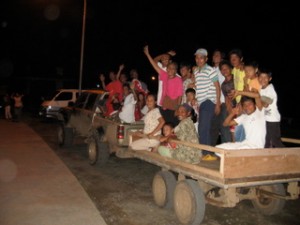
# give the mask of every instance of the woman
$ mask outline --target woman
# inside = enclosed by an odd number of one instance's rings
[[[196,129],[193,122],[191,118],[191,113],[193,109],[189,104],[185,103],[178,108],[178,114],[179,124],[175,127],[174,132],[178,140],[184,141],[186,142],[198,144],[199,142],[198,135],[196,131]],[[202,155],[202,153],[200,149],[194,148],[184,145],[178,144],[175,149],[169,149],[170,153],[165,152],[165,148],[163,151],[158,150],[158,152],[162,155],[166,156],[171,155],[172,158],[189,163],[196,164],[200,162],[200,158]]]
[[[136,150],[146,150],[151,151],[152,148],[156,148],[159,144],[159,138],[161,134],[161,130],[165,122],[156,104],[156,96],[152,94],[148,94],[146,100],[146,104],[148,108],[148,111],[145,116],[144,121],[145,126],[144,127],[143,132],[136,132],[132,135],[135,137],[141,138],[140,139],[133,141],[130,145],[131,149]]]

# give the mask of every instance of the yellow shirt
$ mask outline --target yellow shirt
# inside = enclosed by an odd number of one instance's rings
[[[233,68],[232,72],[234,81],[234,84],[235,90],[243,91],[244,89],[244,82],[245,72],[246,71],[235,68]],[[236,97],[237,104],[238,103],[239,103],[241,98],[240,94],[239,96]]]

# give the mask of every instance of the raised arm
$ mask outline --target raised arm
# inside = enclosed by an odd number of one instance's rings
[[[258,92],[246,91],[240,91],[236,90],[235,93],[235,98],[237,95],[241,95],[250,97],[255,99],[256,107],[260,110],[262,110],[263,106],[263,103],[262,103],[260,94]]]
[[[237,107],[233,108],[229,114],[225,119],[223,123],[223,126],[233,126],[237,125],[237,124],[234,119],[235,117],[236,119],[236,116],[240,114],[240,110],[239,106],[235,106]]]
[[[118,80],[120,80],[120,77],[121,73],[125,66],[123,65],[125,64],[121,64],[119,67],[119,68],[116,78]]]
[[[173,50],[171,50],[166,53],[161,54],[155,57],[154,60],[156,63],[157,63],[162,60],[165,56],[170,57],[172,57],[176,55],[176,52]]]
[[[148,46],[147,44],[144,48],[144,53],[147,57],[149,61],[152,66],[156,71],[158,73],[160,73],[161,70],[157,63],[152,57],[149,52]]]
[[[137,95],[135,91],[135,87],[133,82],[130,83],[130,88],[134,97],[134,98],[137,102],[138,98]]]

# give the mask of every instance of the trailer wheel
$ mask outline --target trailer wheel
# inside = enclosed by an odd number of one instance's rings
[[[253,200],[252,201],[253,206],[263,214],[266,215],[273,215],[280,212],[283,208],[285,204],[285,199],[276,198],[265,195],[264,195],[263,191],[266,191],[274,193],[285,196],[286,194],[283,184],[274,184],[272,185],[260,186],[256,188],[256,196],[257,198]]]
[[[73,142],[74,135],[73,130],[72,128],[67,127],[63,124],[60,124],[58,128],[57,136],[58,140],[58,144],[61,146],[68,147],[72,146]]]
[[[173,197],[174,191],[176,184],[176,179],[173,173],[172,173],[168,171],[158,171],[160,172],[156,173],[153,179],[152,186],[152,191],[154,198],[155,203],[160,207],[168,208],[172,208],[173,206]]]
[[[94,133],[90,139],[87,146],[88,150],[88,154],[89,162],[90,165],[95,165],[97,161],[100,165],[103,165],[108,161],[109,157],[109,150],[107,144],[100,141],[98,135],[95,135]]]
[[[176,186],[174,193],[174,208],[176,215],[178,219],[182,224],[189,225],[199,225],[202,221],[204,217],[205,209],[205,197],[202,191],[197,182],[191,179],[187,179],[179,182]]]

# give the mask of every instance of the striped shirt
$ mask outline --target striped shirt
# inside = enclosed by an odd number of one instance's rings
[[[194,71],[196,86],[196,98],[199,105],[203,102],[207,100],[211,100],[215,105],[216,103],[216,96],[217,98],[216,92],[216,88],[214,84],[214,82],[218,82],[218,76],[217,71],[207,64],[202,68],[198,68]]]

